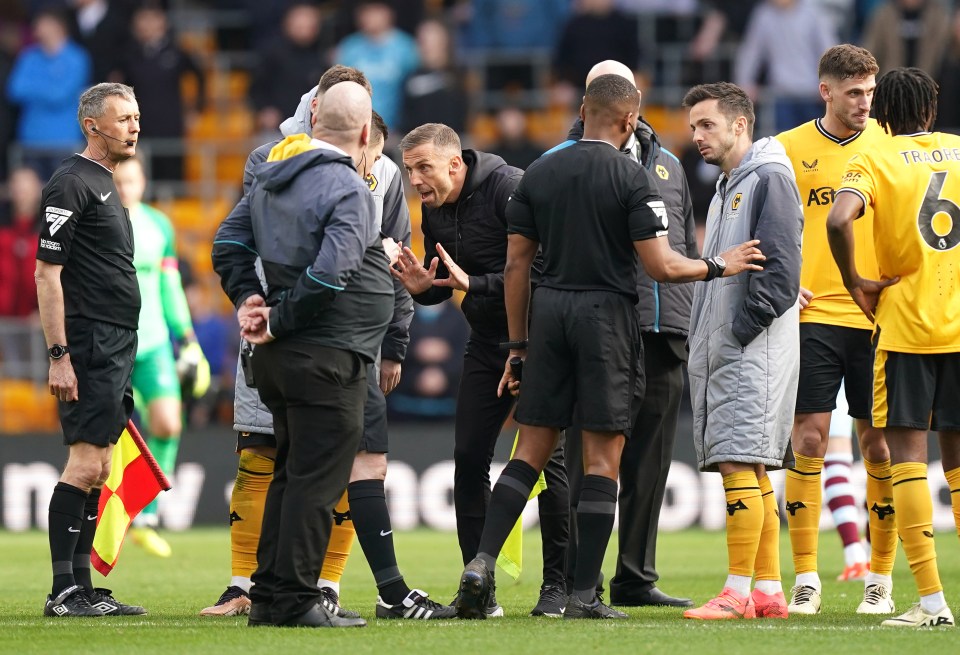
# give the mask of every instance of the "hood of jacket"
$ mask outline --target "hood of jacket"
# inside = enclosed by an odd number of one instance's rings
[[[314,86],[311,90],[302,95],[299,103],[293,115],[282,122],[280,126],[280,130],[283,136],[287,137],[298,134],[312,134],[311,115],[311,111],[310,106],[313,98],[318,90],[318,86]]]
[[[753,143],[738,166],[731,173],[729,177],[729,186],[735,184],[761,166],[768,164],[778,164],[784,167],[789,177],[794,178],[793,168],[782,144],[775,137],[766,137]],[[718,183],[718,190],[725,178],[722,174]]]
[[[661,146],[659,138],[652,126],[641,116],[638,120],[634,135],[636,140],[640,145],[639,161],[647,168],[651,168],[655,162],[661,150]],[[584,126],[582,119],[577,118],[568,133],[567,139],[573,141],[579,141],[583,138]]]
[[[311,137],[301,133],[287,137],[271,149],[267,161],[256,166],[252,172],[262,188],[268,191],[275,192],[285,187],[304,170],[325,163],[339,162],[353,168],[353,162],[351,158],[333,151],[321,148],[312,143]]]
[[[499,155],[468,149],[463,149],[462,154],[467,167],[467,173],[462,190],[456,202],[461,202],[473,194],[494,171],[502,166],[507,166],[506,162]]]

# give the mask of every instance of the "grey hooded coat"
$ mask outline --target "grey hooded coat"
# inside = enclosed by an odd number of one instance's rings
[[[803,214],[792,167],[781,144],[771,137],[755,142],[738,167],[720,179],[708,213],[704,255],[712,257],[755,237],[765,257],[764,269],[696,284],[690,323],[688,368],[694,417],[694,441],[700,470],[716,471],[719,462],[759,463],[777,469],[787,463],[799,372],[799,341],[798,302]]]

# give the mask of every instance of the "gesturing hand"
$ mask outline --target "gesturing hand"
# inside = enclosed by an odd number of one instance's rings
[[[756,247],[760,242],[757,240],[750,240],[732,248],[720,254],[726,264],[725,270],[722,276],[727,277],[738,274],[746,270],[751,271],[760,271],[764,268],[755,262],[763,262],[765,258],[760,249]]]
[[[852,298],[871,322],[875,320],[875,313],[880,294],[883,289],[899,282],[900,276],[879,281],[863,278],[859,278],[848,290]]]
[[[439,242],[435,247],[441,258],[449,273],[449,277],[434,280],[432,285],[448,287],[466,292],[469,290],[469,277],[453,260]]]
[[[391,274],[403,284],[407,291],[414,295],[423,293],[432,287],[436,274],[439,258],[434,258],[431,262],[429,270],[424,267],[410,248],[404,246],[399,254],[396,268],[390,267]]]

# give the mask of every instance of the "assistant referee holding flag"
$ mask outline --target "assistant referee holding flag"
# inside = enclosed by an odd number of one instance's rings
[[[40,315],[50,359],[49,390],[57,397],[60,419],[69,454],[66,467],[52,495],[49,508],[49,539],[53,573],[52,591],[43,610],[46,616],[94,616],[147,613],[142,607],[126,605],[115,600],[109,590],[94,588],[91,580],[90,555],[94,537],[101,488],[110,473],[112,450],[133,411],[131,380],[136,348],[141,299],[133,261],[134,247],[131,222],[113,182],[115,166],[135,155],[140,113],[132,88],[121,84],[103,83],[86,90],[79,99],[78,119],[88,144],[82,153],[67,158],[44,187],[41,202],[44,219],[37,254],[36,280]]]

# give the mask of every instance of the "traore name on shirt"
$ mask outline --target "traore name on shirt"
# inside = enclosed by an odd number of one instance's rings
[[[905,150],[899,152],[905,164],[938,163],[946,161],[956,161],[960,162],[960,148],[939,148],[931,150]]]

